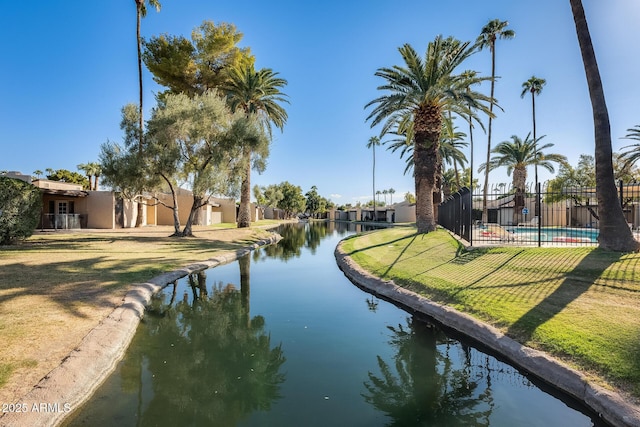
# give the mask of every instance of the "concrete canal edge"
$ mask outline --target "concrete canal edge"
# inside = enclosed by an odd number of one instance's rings
[[[156,276],[145,283],[134,284],[126,295],[121,305],[117,307],[97,326],[85,336],[79,346],[63,359],[62,363],[47,375],[28,393],[12,406],[10,412],[5,412],[0,418],[0,426],[9,427],[39,426],[44,427],[59,425],[69,415],[87,401],[114,370],[123,357],[135,333],[153,294],[157,292],[167,285],[194,272],[232,262],[259,247],[276,243],[282,238],[274,232],[271,237],[259,241],[245,248],[224,253],[205,261],[189,265],[179,269]]]
[[[503,357],[516,366],[580,401],[597,413],[607,422],[617,427],[640,427],[640,408],[629,402],[618,394],[588,382],[585,376],[545,353],[525,346],[506,336],[497,329],[455,309],[435,303],[415,293],[396,285],[393,281],[381,279],[364,270],[345,253],[340,242],[336,248],[335,255],[339,267],[350,280],[358,286],[372,293],[416,312],[423,314],[452,329],[482,344]]]

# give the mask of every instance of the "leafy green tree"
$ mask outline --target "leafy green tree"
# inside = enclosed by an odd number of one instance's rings
[[[142,67],[142,57],[141,46],[142,42],[141,35],[141,18],[146,17],[147,11],[146,5],[147,3],[159,12],[161,7],[159,0],[135,0],[136,6],[136,36],[138,69],[139,91],[139,152],[142,153],[144,131],[143,118],[143,90]]]
[[[104,184],[110,187],[123,198],[138,203],[139,208],[136,226],[142,225],[141,209],[147,202],[143,195],[145,193],[153,193],[165,190],[171,191],[172,197],[172,204],[165,203],[162,199],[156,198],[154,203],[163,205],[173,210],[176,232],[180,231],[177,200],[177,183],[170,178],[175,175],[173,159],[179,154],[171,149],[175,147],[165,147],[165,149],[158,149],[157,144],[152,146],[146,145],[142,155],[139,151],[139,110],[135,104],[127,104],[121,110],[121,117],[120,128],[124,131],[123,145],[109,141],[102,144],[99,159]]]
[[[493,19],[482,28],[481,32],[476,41],[480,49],[489,48],[491,55],[491,77],[490,98],[494,100],[496,74],[495,70],[496,66],[496,57],[495,53],[496,41],[499,39],[511,39],[515,37],[515,33],[512,29],[507,29],[508,21],[501,21],[498,19]],[[483,199],[483,210],[482,221],[487,223],[487,202],[489,182],[489,171],[488,167],[485,171]],[[493,114],[490,113],[488,124],[486,164],[490,163],[492,130],[492,122]],[[493,103],[489,107],[491,113],[493,113]]]
[[[170,150],[180,154],[173,159],[178,177],[189,181],[193,196],[193,201],[189,217],[184,229],[178,236],[191,236],[193,223],[200,208],[207,204],[213,194],[236,195],[243,166],[241,155],[243,145],[259,146],[266,144],[267,135],[255,116],[247,116],[242,112],[231,113],[224,99],[214,91],[210,91],[192,97],[182,94],[167,96],[163,107],[156,110],[149,124],[151,138],[148,143],[156,146],[160,151],[168,147],[175,147]]]
[[[566,188],[595,187],[595,161],[592,155],[581,154],[577,166],[573,168],[569,163],[560,164],[557,176],[553,179],[549,181],[548,188],[550,195],[546,202],[551,202],[564,199],[565,197],[560,196]]]
[[[221,88],[229,79],[231,69],[253,64],[254,60],[249,48],[241,48],[237,46],[243,36],[233,24],[221,23],[217,26],[212,21],[204,21],[202,25],[193,30],[190,40],[182,36],[172,36],[164,34],[143,41],[144,50],[143,59],[147,67],[153,75],[157,83],[168,88],[168,91],[175,94],[184,93],[190,96],[201,94],[210,89]],[[159,98],[164,99],[164,93]]]
[[[404,194],[404,200],[409,203],[415,203],[416,201],[415,197],[412,193],[408,192]]]
[[[617,153],[613,153],[613,160],[614,176],[616,181],[622,180],[624,184],[625,183],[640,182],[640,169],[636,165],[632,163],[628,163],[626,158],[623,154]]]
[[[285,217],[290,218],[297,214],[302,212],[305,210],[306,200],[302,192],[301,187],[291,184],[287,181],[286,181],[278,185],[280,193],[282,194],[282,199],[277,202],[277,207],[285,212]]]
[[[388,92],[368,103],[366,107],[375,106],[367,119],[371,121],[371,127],[383,124],[381,135],[396,129],[396,134],[406,133],[411,128],[411,135],[406,137],[407,144],[413,141],[413,156],[416,199],[416,223],[419,234],[436,230],[436,222],[433,193],[436,187],[436,181],[440,168],[439,149],[444,111],[452,111],[457,114],[472,114],[470,108],[476,108],[489,114],[489,108],[484,104],[492,102],[491,98],[471,90],[467,90],[469,86],[487,79],[477,77],[471,78],[453,73],[459,66],[476,51],[476,47],[468,42],[462,42],[450,37],[446,39],[439,36],[429,44],[423,61],[410,45],[406,44],[399,49],[404,65],[377,69],[376,76],[383,78],[386,82],[377,89]]]
[[[623,252],[636,251],[640,249],[640,243],[636,240],[627,224],[617,193],[613,172],[611,135],[609,117],[601,79],[584,11],[581,0],[569,0],[576,28],[576,32],[584,65],[585,72],[591,100],[594,120],[596,177],[596,189],[598,204],[598,212],[600,217],[598,242],[600,248]]]
[[[285,94],[280,91],[288,83],[284,79],[277,77],[278,73],[266,68],[256,71],[252,64],[231,71],[229,80],[225,86],[229,103],[233,111],[242,111],[246,116],[255,115],[271,137],[272,124],[282,131],[287,119],[287,114],[281,103],[288,102]],[[269,141],[267,139],[266,146],[255,146],[251,144],[243,144],[242,156],[245,163],[243,179],[241,189],[240,205],[237,223],[238,228],[249,227],[251,218],[250,209],[250,181],[251,169],[264,170]]]
[[[38,188],[24,181],[3,176],[0,176],[0,245],[7,245],[16,243],[18,240],[25,239],[32,235],[37,226],[42,208],[42,195]]]
[[[47,172],[48,172],[47,179],[49,180],[69,183],[82,185],[86,189],[90,189],[90,183],[88,179],[84,176],[78,173],[63,169],[54,170],[48,169]]]
[[[335,206],[331,201],[320,195],[317,191],[317,187],[315,185],[305,194],[306,200],[306,211],[313,217],[317,217],[318,214],[325,213],[329,209]]]

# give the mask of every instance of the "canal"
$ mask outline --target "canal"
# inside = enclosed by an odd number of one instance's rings
[[[261,248],[238,261],[195,274],[168,285],[153,300],[123,361],[96,393],[65,425],[72,426],[458,426],[605,426],[577,403],[561,396],[494,357],[383,300],[366,293],[352,284],[337,267],[332,253],[339,240],[356,231],[354,225],[337,223],[290,224],[278,230],[284,239],[277,245]]]

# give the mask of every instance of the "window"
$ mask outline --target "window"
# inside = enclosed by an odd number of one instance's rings
[[[66,201],[64,202],[58,202],[58,214],[61,215],[67,214],[68,210],[68,206]]]

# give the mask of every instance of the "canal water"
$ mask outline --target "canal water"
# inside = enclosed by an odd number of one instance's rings
[[[168,286],[154,298],[122,363],[91,399],[66,425],[73,426],[399,426],[605,426],[573,401],[562,398],[493,357],[390,304],[358,289],[337,268],[333,252],[339,240],[356,231],[353,225],[334,223],[291,224],[278,230],[285,237],[278,245],[262,248],[237,262],[196,273]]]

